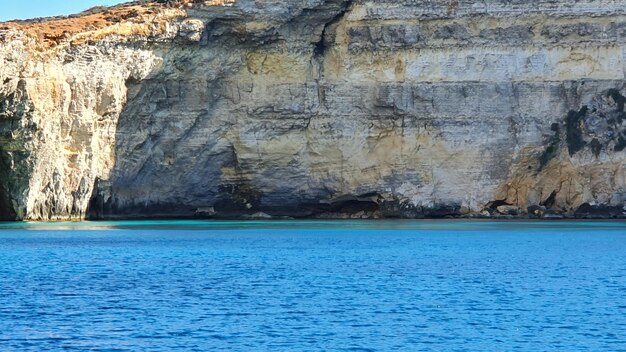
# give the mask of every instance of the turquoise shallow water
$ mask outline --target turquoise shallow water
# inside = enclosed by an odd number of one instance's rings
[[[239,222],[152,221],[128,222],[32,224],[0,224],[0,351],[92,350],[97,351],[582,351],[626,351],[626,222],[349,221]]]

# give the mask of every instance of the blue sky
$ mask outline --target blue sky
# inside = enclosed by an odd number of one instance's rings
[[[61,15],[66,15],[79,12],[98,5],[111,5],[131,1],[127,0],[122,1],[118,0],[0,0],[0,21],[5,21],[15,19],[26,19],[38,17],[43,17]]]

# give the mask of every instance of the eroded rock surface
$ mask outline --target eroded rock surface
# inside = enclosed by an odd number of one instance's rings
[[[53,219],[220,216],[349,217],[542,216],[621,217],[626,199],[626,112],[626,3],[622,0],[553,1],[379,0],[281,0],[269,1],[235,0],[231,1],[170,1],[127,5],[90,14],[98,25],[85,24],[85,16],[24,24],[6,24],[0,32],[0,219]],[[67,29],[52,36],[41,35],[43,26]]]

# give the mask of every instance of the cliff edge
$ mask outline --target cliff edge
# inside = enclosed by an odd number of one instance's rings
[[[479,216],[486,217],[623,217],[626,198],[626,5],[623,0],[485,0],[255,0],[171,1],[137,1],[109,8],[96,8],[75,16],[0,23],[0,220],[65,220],[158,217],[302,217],[343,218]]]

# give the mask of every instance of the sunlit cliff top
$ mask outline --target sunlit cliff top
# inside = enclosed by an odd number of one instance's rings
[[[134,1],[109,7],[103,6],[98,6],[74,15],[50,17],[6,22],[0,22],[0,30],[17,29],[27,34],[46,46],[54,46],[63,41],[70,41],[75,44],[91,39],[97,39],[108,35],[115,34],[122,36],[139,35],[145,35],[162,30],[166,22],[174,18],[185,16],[187,9],[193,6],[224,6],[232,3],[236,0],[210,0],[206,1],[200,0],[145,0],[141,1]]]

